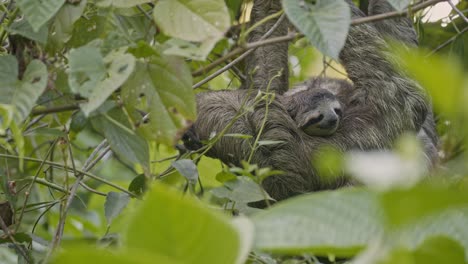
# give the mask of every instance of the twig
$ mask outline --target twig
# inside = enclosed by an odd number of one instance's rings
[[[13,236],[11,232],[6,224],[2,218],[1,216],[0,218],[0,225],[3,231],[11,241],[12,242],[14,246],[18,251],[24,258],[27,263],[30,263],[30,260],[28,254],[23,250],[25,249],[21,247]]]
[[[151,21],[153,21],[153,18],[140,6],[142,5],[137,5],[137,9],[144,14],[146,18],[147,18]]]
[[[364,23],[373,22],[387,19],[391,18],[404,16],[410,13],[413,13],[420,10],[433,5],[440,2],[446,2],[449,0],[428,0],[430,1],[419,2],[404,10],[400,11],[394,11],[386,13],[371,16],[358,18],[353,20],[352,20],[351,24],[352,26]]]
[[[55,235],[53,239],[51,247],[45,259],[46,261],[50,256],[54,251],[60,244],[64,229],[65,223],[70,206],[74,199],[79,186],[84,177],[84,174],[78,174],[75,182],[71,188],[70,193],[65,204]],[[83,170],[85,172],[91,169],[106,155],[109,150],[110,152],[110,146],[106,146],[99,156],[96,157],[96,159],[92,160],[94,155],[91,155],[85,163]],[[102,146],[107,143],[105,140],[98,146]],[[75,171],[76,174],[76,168]],[[47,263],[47,261],[44,262]]]
[[[72,111],[80,109],[79,105],[75,104],[71,104],[73,105],[67,105],[54,107],[43,109],[32,110],[31,113],[32,116],[40,115],[44,114],[57,113],[61,112]]]
[[[74,161],[74,157],[71,144],[68,144],[68,147],[74,175],[77,179],[79,174],[76,170],[76,166]],[[103,147],[107,145],[107,141],[105,138],[96,148],[91,154],[88,158],[86,162],[91,161],[99,150]],[[80,185],[85,189],[90,192],[103,196],[107,196],[106,194],[98,191],[90,187],[83,182],[80,182]],[[85,162],[85,168],[87,165]],[[70,142],[69,140],[68,138],[68,142]]]
[[[127,194],[133,198],[138,198],[138,196],[131,192],[130,192],[124,188],[117,185],[93,174],[81,170],[77,170],[77,172],[97,181],[112,187]],[[47,161],[43,163],[52,166],[56,168],[64,169],[65,166],[63,164]],[[0,153],[0,157],[11,159],[19,159],[20,157],[15,155],[3,154]],[[24,157],[23,160],[28,161],[40,163],[43,162],[42,160],[28,157]],[[71,171],[73,170],[69,168],[67,168]]]
[[[56,139],[51,145],[48,150],[43,160],[41,160],[39,167],[36,172],[33,179],[28,187],[28,189],[25,193],[25,198],[23,204],[23,208],[20,213],[20,215],[18,219],[18,223],[16,226],[15,231],[18,231],[21,224],[24,213],[24,208],[26,207],[32,188],[38,177],[40,172],[42,171],[42,168],[46,162],[47,158],[50,154],[52,150],[55,146],[58,141],[58,139]]]
[[[300,33],[290,33],[284,36],[276,37],[249,43],[243,46],[234,49],[222,57],[213,61],[212,63],[204,67],[193,72],[192,75],[193,77],[199,76],[210,71],[219,65],[232,58],[248,50],[257,48],[261,46],[287,41],[291,41],[297,38],[303,37],[304,35]],[[420,10],[440,2],[444,2],[449,0],[428,0],[430,1],[420,2],[413,5],[407,9],[402,11],[394,11],[386,13],[365,17],[355,19],[351,21],[351,27],[359,24],[373,22],[406,15]]]
[[[468,23],[468,19],[463,13],[463,12],[458,9],[454,3],[450,0],[448,0],[448,2],[452,8],[466,23]]]
[[[455,40],[461,35],[467,32],[468,30],[468,26],[467,26],[457,34],[453,36],[449,39],[443,43],[441,44],[433,50],[427,55],[427,57],[432,56],[432,55],[448,45]]]

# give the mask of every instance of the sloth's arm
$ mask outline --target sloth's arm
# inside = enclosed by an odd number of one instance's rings
[[[245,59],[245,72],[247,79],[241,88],[266,90],[269,84],[269,90],[276,93],[281,94],[288,90],[289,84],[288,80],[289,76],[288,65],[288,42],[281,42],[270,45],[263,46],[256,49]],[[285,17],[276,25],[279,18],[275,18],[267,21],[254,29],[248,36],[248,41],[252,42],[260,40],[270,29],[275,28],[271,33],[269,38],[274,37],[283,36],[287,34],[288,30],[288,21]],[[255,0],[251,14],[251,26],[270,15],[277,13],[282,10],[281,1],[275,0]]]
[[[418,84],[403,73],[395,68],[391,61],[392,55],[388,51],[388,45],[376,28],[371,24],[362,24],[351,27],[345,46],[340,54],[340,59],[354,85],[353,91],[345,94],[344,100],[348,100],[342,127],[332,138],[339,145],[345,144],[345,149],[356,148],[362,149],[383,148],[390,147],[394,140],[405,131],[418,131],[426,117],[427,109],[427,99],[425,94]],[[350,6],[354,17],[362,17],[362,12],[352,4]]]

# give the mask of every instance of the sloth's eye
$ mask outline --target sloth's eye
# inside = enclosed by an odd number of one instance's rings
[[[342,116],[342,112],[341,108],[334,108],[334,112],[339,116],[341,117]]]

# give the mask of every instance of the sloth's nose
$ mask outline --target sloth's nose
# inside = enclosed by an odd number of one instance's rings
[[[327,122],[326,126],[328,127],[332,127],[335,126],[338,120],[336,117],[331,117],[333,118],[330,118]]]
[[[324,126],[329,127],[334,127],[338,121],[338,118],[336,116],[332,116],[334,117],[330,117],[326,122],[326,125]]]

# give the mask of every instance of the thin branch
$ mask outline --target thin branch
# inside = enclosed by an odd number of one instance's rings
[[[25,249],[21,247],[13,236],[12,232],[10,231],[8,227],[4,221],[2,217],[0,217],[0,226],[3,231],[13,244],[13,245],[24,258],[27,263],[30,263],[30,260],[28,254],[23,250]]]
[[[386,13],[371,16],[358,18],[353,20],[351,23],[352,26],[360,24],[365,23],[373,22],[387,19],[392,18],[404,16],[411,13],[424,9],[427,7],[434,5],[440,2],[446,2],[449,0],[428,0],[430,1],[419,2],[402,11],[394,11]]]
[[[452,8],[466,23],[468,23],[468,19],[463,13],[463,12],[458,9],[454,3],[450,0],[448,0],[448,2]]]
[[[67,105],[54,107],[43,109],[32,110],[31,115],[34,116],[46,114],[63,112],[70,111],[72,111],[80,109],[79,105],[75,104],[71,104],[73,105]]]
[[[151,21],[153,21],[153,19],[150,14],[147,13],[141,6],[142,5],[137,5],[137,9],[144,14],[146,18],[147,18]]]
[[[25,198],[23,204],[23,208],[20,213],[19,219],[15,231],[18,231],[21,224],[24,213],[24,208],[26,207],[30,194],[35,183],[45,163],[53,148],[54,148],[58,141],[58,139],[56,139],[51,145],[48,150],[43,160],[41,160],[39,167],[36,172],[33,179],[29,185],[27,190],[25,193]]]
[[[210,71],[226,61],[246,51],[257,48],[261,46],[287,41],[291,41],[297,38],[303,37],[304,35],[300,33],[290,33],[284,36],[276,37],[267,39],[254,42],[248,43],[240,47],[234,49],[222,57],[215,60],[210,64],[193,72],[192,76],[196,77],[206,73]],[[428,0],[430,1],[420,2],[413,5],[407,9],[402,11],[394,11],[386,13],[365,17],[355,19],[351,21],[351,26],[353,26],[364,23],[374,22],[391,18],[404,16],[410,13],[413,13],[440,2],[445,2],[449,0]]]
[[[130,192],[124,188],[117,185],[93,174],[81,170],[77,170],[77,172],[97,181],[112,187],[127,194],[133,198],[138,198],[138,196],[131,192]],[[65,169],[65,167],[63,164],[47,161],[43,163],[52,166],[56,168]],[[11,159],[19,159],[20,157],[15,155],[3,154],[0,153],[0,157]],[[43,162],[42,160],[33,158],[25,157],[22,160],[27,161],[39,163]],[[72,168],[68,168],[68,170],[72,171]]]
[[[468,30],[468,26],[467,26],[457,34],[453,36],[449,39],[443,43],[441,44],[433,50],[427,55],[427,57],[431,56],[435,53],[442,49],[454,41],[461,35],[467,32]]]
[[[64,206],[63,210],[63,214],[61,215],[59,223],[54,237],[52,243],[52,245],[45,259],[47,260],[54,251],[60,244],[62,238],[68,211],[76,195],[79,186],[84,177],[84,174],[78,174],[75,182],[71,188],[70,193]],[[88,159],[85,163],[83,171],[87,171],[91,169],[106,155],[109,150],[110,152],[110,148],[111,147],[107,146],[96,159],[92,160],[94,155],[88,158]],[[107,143],[105,139],[100,145],[103,145]],[[76,174],[76,168],[75,171]]]

